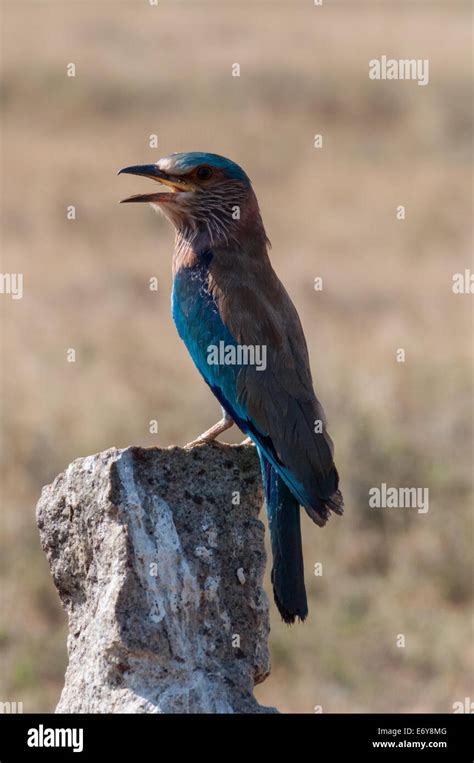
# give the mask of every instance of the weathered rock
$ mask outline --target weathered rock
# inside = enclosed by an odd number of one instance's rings
[[[52,484],[44,488],[36,512],[42,542],[60,598],[69,616],[69,665],[57,712],[128,712],[209,713],[270,712],[274,709],[259,706],[253,695],[253,686],[268,676],[268,601],[261,584],[265,566],[264,529],[258,517],[262,501],[258,460],[253,446],[204,445],[191,449],[114,449],[74,461]]]

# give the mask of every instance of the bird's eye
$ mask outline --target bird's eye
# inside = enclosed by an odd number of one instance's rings
[[[197,168],[196,175],[200,180],[207,180],[211,178],[213,173],[210,167],[205,166],[204,166]]]

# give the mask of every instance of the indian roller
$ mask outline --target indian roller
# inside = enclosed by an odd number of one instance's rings
[[[268,254],[269,243],[251,181],[243,169],[231,160],[212,153],[189,152],[171,154],[156,163],[127,167],[119,172],[147,177],[165,186],[167,190],[125,198],[123,202],[148,202],[163,213],[175,228],[175,245],[173,259],[172,315],[178,332],[200,373],[221,405],[223,418],[191,444],[211,441],[235,423],[255,445],[260,459],[267,509],[273,561],[271,577],[276,606],[285,622],[303,621],[308,613],[304,574],[300,520],[300,505],[317,525],[324,526],[331,512],[343,514],[343,500],[339,487],[339,477],[333,458],[333,444],[327,431],[324,411],[314,392],[305,337],[296,308],[272,267]]]

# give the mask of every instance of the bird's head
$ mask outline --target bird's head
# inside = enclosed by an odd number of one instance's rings
[[[122,202],[148,202],[160,210],[174,225],[179,233],[188,237],[199,238],[207,245],[230,243],[231,239],[238,241],[246,231],[251,236],[255,228],[260,228],[264,233],[257,201],[248,177],[242,168],[232,161],[216,154],[200,152],[175,153],[161,159],[155,164],[131,166],[120,170],[119,174],[141,175],[156,181],[165,187],[162,192],[135,195],[127,198]]]

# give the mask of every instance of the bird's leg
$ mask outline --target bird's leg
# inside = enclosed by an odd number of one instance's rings
[[[192,441],[185,446],[187,448],[203,443],[208,443],[213,441],[222,433],[233,426],[234,422],[231,416],[223,409],[223,418],[203,433],[196,439]]]

